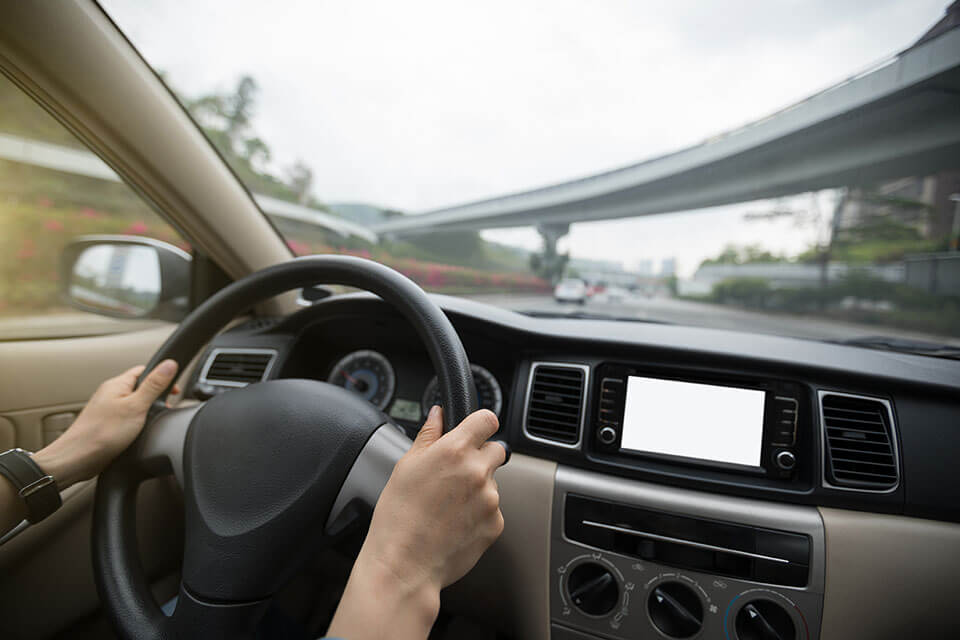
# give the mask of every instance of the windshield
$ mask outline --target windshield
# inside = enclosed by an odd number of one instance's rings
[[[428,290],[467,297],[537,315],[608,316],[877,345],[960,344],[960,28],[960,4],[939,0],[880,2],[820,0],[784,5],[757,0],[738,3],[613,2],[421,1],[288,2],[193,2],[187,12],[180,3],[106,0],[103,7],[170,86],[296,254],[341,253],[370,257],[403,272]]]

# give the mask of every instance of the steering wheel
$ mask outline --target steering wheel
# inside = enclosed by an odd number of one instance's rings
[[[279,379],[256,384],[218,396],[191,408],[155,410],[137,441],[101,474],[96,490],[93,531],[93,568],[101,601],[119,636],[141,640],[180,638],[249,638],[272,599],[352,500],[374,504],[398,459],[412,442],[389,418],[356,394],[324,382],[300,379]],[[392,305],[416,328],[438,374],[446,432],[477,407],[469,362],[458,335],[444,313],[410,279],[376,262],[348,256],[304,257],[261,270],[220,290],[191,313],[153,356],[145,373],[168,357],[185,366],[232,318],[271,296],[318,283],[347,285],[373,292]],[[154,600],[138,560],[134,520],[136,488],[143,479],[173,473],[184,491],[185,529],[183,566],[178,603],[172,616],[166,617]]]

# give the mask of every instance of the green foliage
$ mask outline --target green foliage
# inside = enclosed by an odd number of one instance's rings
[[[0,77],[0,132],[11,134],[59,145],[84,149],[83,145],[58,122],[24,93],[5,78]]]
[[[887,282],[860,271],[852,271],[847,277],[823,287],[772,289],[766,280],[758,278],[730,278],[715,284],[710,298],[716,302],[763,310],[824,315],[844,320],[956,335],[960,329],[960,297],[934,294],[901,284]]]
[[[666,280],[665,284],[667,288],[675,298],[678,294],[679,289],[678,280],[678,276],[675,274],[671,274]]]
[[[141,203],[126,211],[105,209],[88,206],[91,193],[75,192],[76,198],[55,199],[45,196],[30,199],[14,197],[4,188],[5,197],[0,200],[0,316],[51,312],[63,308],[59,296],[59,259],[64,246],[76,236],[91,234],[120,234],[149,236],[189,249],[174,230]],[[7,175],[4,167],[0,167],[0,175]],[[47,172],[34,169],[38,174]]]
[[[789,259],[785,256],[774,254],[764,249],[759,245],[753,245],[739,246],[730,244],[726,246],[720,254],[715,257],[704,260],[700,265],[723,264],[737,264],[760,263],[787,262]]]
[[[886,263],[902,260],[905,255],[911,253],[919,253],[946,249],[946,239],[934,240],[924,238],[916,228],[894,218],[886,216],[869,219],[862,224],[839,233],[831,249],[831,259],[851,263]]]
[[[253,192],[327,211],[326,207],[310,195],[314,174],[301,160],[287,170],[285,178],[272,174],[268,167],[272,157],[270,146],[253,131],[251,123],[254,115],[259,87],[252,77],[245,75],[239,78],[233,90],[225,93],[211,93],[192,99],[180,97],[181,101],[198,123],[211,142],[244,185]]]
[[[767,306],[767,302],[772,292],[769,282],[765,279],[752,277],[737,277],[725,279],[715,284],[710,295],[715,301],[726,304],[733,304],[750,307],[763,308]]]

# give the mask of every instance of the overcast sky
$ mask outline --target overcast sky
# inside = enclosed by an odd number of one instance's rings
[[[708,3],[689,0],[487,0],[467,3],[455,0],[211,1],[103,0],[102,4],[152,65],[167,72],[172,85],[188,96],[230,88],[241,74],[252,74],[262,89],[253,127],[272,148],[278,168],[302,159],[315,171],[315,196],[326,202],[363,202],[417,212],[579,177],[661,155],[757,119],[831,85],[907,47],[941,16],[949,0],[732,0]],[[718,210],[576,225],[562,244],[578,257],[615,258],[631,267],[641,260],[676,256],[684,273],[728,243],[761,242],[772,250],[796,253],[810,244],[812,231],[781,222],[746,222],[742,213],[767,207],[770,203],[747,203]],[[485,232],[487,237],[533,247],[538,237],[531,231]]]

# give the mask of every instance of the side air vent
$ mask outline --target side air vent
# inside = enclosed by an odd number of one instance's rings
[[[575,447],[579,445],[586,396],[585,392],[589,367],[582,365],[550,363],[533,363],[531,371],[523,430],[530,439],[568,447]]]
[[[202,370],[199,381],[202,383],[216,386],[241,387],[264,380],[269,373],[277,354],[274,349],[261,349],[219,348],[212,351]]]
[[[888,402],[880,399],[825,392],[820,392],[820,398],[825,460],[823,465],[825,484],[830,487],[866,491],[883,492],[895,490],[899,480],[896,438],[892,413]]]

